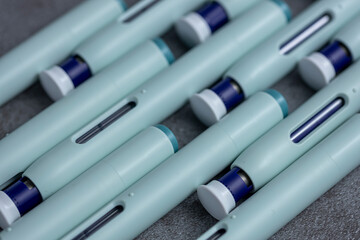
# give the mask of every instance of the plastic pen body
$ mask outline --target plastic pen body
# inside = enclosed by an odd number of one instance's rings
[[[50,90],[46,91],[56,100],[66,95],[68,91],[76,87],[118,59],[126,53],[148,39],[154,38],[160,35],[168,29],[184,14],[203,3],[206,0],[185,0],[181,1],[175,0],[143,0],[136,4],[123,15],[114,22],[80,45],[74,51],[72,56],[59,65],[43,73],[41,79],[43,86],[47,89],[51,86],[55,85],[61,88],[65,82],[73,86],[57,94],[53,94]],[[59,80],[66,79],[66,81]]]
[[[287,20],[279,6],[271,1],[266,1],[226,27],[205,44],[194,49],[177,61],[173,66],[159,74],[140,87],[118,104],[119,108],[132,101],[136,102],[136,106],[117,121],[122,129],[121,134],[117,139],[119,144],[123,143],[143,129],[159,122],[183,105],[192,94],[208,85],[219,77],[233,62],[274,32],[286,24]],[[52,129],[48,128],[46,132],[42,131],[44,124],[43,118],[39,118],[34,122],[30,121],[0,142],[0,150],[3,154],[4,163],[0,171],[5,171],[0,176],[4,182],[27,166],[42,154],[58,143],[68,129],[59,128],[59,124],[53,124]],[[42,117],[47,118],[53,118],[52,112],[59,109],[51,108],[51,110],[42,112]],[[18,145],[20,140],[27,146],[20,151],[15,151],[11,146]],[[137,68],[125,75],[129,77],[135,73],[143,77],[144,72]],[[63,126],[67,126],[77,119],[67,117]],[[84,110],[83,114],[88,114],[89,109],[83,108],[76,111]],[[119,90],[109,85],[108,91]],[[100,95],[106,98],[107,94],[103,90]],[[91,101],[100,102],[99,99],[91,98]],[[71,95],[61,102],[69,101]],[[41,134],[41,137],[33,138],[37,134]],[[165,56],[159,54],[163,59],[166,63]],[[154,70],[146,67],[146,71]],[[52,135],[48,135],[50,131],[54,131]],[[69,105],[62,104],[63,108]],[[90,118],[81,118],[89,121]],[[127,65],[125,71],[131,66]],[[124,60],[128,64],[128,59]]]
[[[251,98],[221,122],[208,129],[177,153],[121,194],[82,225],[64,238],[69,240],[116,205],[124,206],[124,210],[115,218],[96,232],[91,238],[96,239],[114,239],[118,238],[125,239],[132,239],[141,232],[177,205],[193,192],[197,186],[224,167],[239,153],[284,117],[282,108],[273,96],[265,92],[261,92]]]
[[[275,127],[240,155],[238,159],[233,163],[232,167],[237,166],[246,172],[252,181],[255,190],[260,188],[302,155],[334,130],[351,116],[360,110],[360,82],[358,77],[360,73],[360,63],[359,61],[340,76],[331,84],[317,93],[294,112],[290,116]],[[304,129],[305,124],[311,123],[311,121],[319,117],[318,112],[323,113],[318,126],[311,124],[313,127],[299,142],[292,138],[293,134],[297,133],[300,129]],[[332,109],[328,112],[324,111],[329,105]],[[337,106],[339,99],[343,104]],[[257,151],[260,147],[261,152]],[[276,146],[272,145],[276,142]]]
[[[320,89],[328,84],[329,82],[360,57],[360,32],[358,28],[360,24],[360,16],[358,16],[345,25],[332,39],[331,43],[326,46],[319,51],[311,54],[310,56],[306,57],[299,62],[299,71],[303,79],[307,84],[307,85],[316,90]]]
[[[226,27],[205,44],[194,49],[177,61],[172,67],[158,75],[128,96],[123,102],[124,106],[132,99],[136,100],[137,106],[117,121],[122,121],[123,130],[117,141],[123,143],[143,129],[159,122],[184,104],[192,94],[215,81],[233,62],[274,32],[286,24],[286,18],[277,5],[269,1],[263,3]],[[107,91],[98,91],[99,85],[94,83],[98,81],[89,81],[75,92],[47,109],[12,133],[0,142],[0,150],[2,154],[0,173],[0,183],[5,182],[27,167],[37,158],[43,154],[101,112],[93,112],[99,109],[104,110],[119,99],[116,92],[121,90],[115,82],[107,85]],[[150,56],[156,59],[161,58],[159,66],[156,60],[153,67],[151,67],[152,61],[144,61],[129,56],[120,60],[124,65],[111,69],[127,73],[120,80],[128,81],[154,74],[161,67],[168,64],[164,56],[159,53]],[[106,71],[95,77],[101,81],[107,80],[112,81]],[[69,114],[68,108],[73,106],[73,102],[82,102],[82,106]],[[89,90],[84,88],[91,88],[91,94],[100,94],[95,98],[89,98],[85,106],[83,102],[84,97],[89,95]],[[16,151],[12,146],[18,145],[27,146],[20,151]],[[127,71],[140,62],[145,65],[131,71]],[[43,131],[44,126],[47,126],[47,131]],[[134,56],[144,57],[140,54]],[[134,60],[133,64],[130,60]]]
[[[238,201],[252,191],[256,191],[276,176],[328,135],[340,125],[354,114],[360,110],[360,97],[359,93],[360,87],[360,82],[358,77],[360,73],[360,62],[357,62],[329,85],[317,93],[288,117],[264,135],[242,153],[234,162],[231,166],[232,170],[217,181],[212,181],[208,185],[199,187],[198,192],[199,197],[204,206],[212,216],[218,219],[224,218],[235,206]],[[212,199],[217,199],[214,205]]]
[[[212,1],[205,4],[195,11],[188,14],[177,21],[175,25],[175,29],[178,35],[185,44],[189,46],[194,46],[199,44],[207,40],[213,34],[230,21],[253,6],[263,0],[248,1],[220,0],[216,1]]]
[[[301,59],[322,46],[340,29],[360,12],[359,8],[360,0],[346,0],[340,2],[336,0],[322,0],[316,2],[290,22],[289,25],[282,29],[236,63],[224,74],[224,79],[218,83],[211,89],[207,89],[201,93],[194,96],[192,100],[196,103],[200,101],[203,107],[198,110],[197,105],[192,103],[192,107],[195,113],[201,121],[208,125],[213,124],[239,104],[247,97],[260,90],[268,88],[292,70]]]
[[[141,132],[121,147],[73,181],[20,220],[12,226],[12,231],[8,231],[11,237],[21,239],[58,239],[94,213],[94,212],[102,207],[144,175],[170,156],[177,150],[177,142],[175,137],[170,130],[163,126],[150,127]],[[7,238],[6,230],[0,238]]]
[[[267,239],[297,215],[354,169],[360,164],[360,115],[356,114],[331,134],[266,185],[250,198],[240,205],[225,218],[205,233],[199,240],[214,239],[210,237],[218,233],[219,240],[232,239]]]
[[[234,23],[233,27],[237,27],[240,36],[234,43],[227,38],[234,38],[233,28],[225,29],[224,34],[215,39],[206,46],[201,46],[181,59],[166,71],[156,77],[156,79],[140,87],[136,92],[114,106],[101,116],[91,122],[79,131],[66,139],[38,159],[23,175],[28,177],[35,185],[45,199],[108,154],[115,148],[121,145],[137,133],[148,126],[159,122],[186,102],[189,91],[193,91],[201,84],[205,84],[218,76],[237,58],[262,39],[287,22],[279,6],[272,2],[265,2],[248,15]],[[116,120],[111,130],[100,131],[117,110],[124,112]],[[245,29],[248,29],[251,22],[263,34],[260,38],[258,31],[254,31],[248,35],[244,35]],[[220,51],[225,61],[219,65]],[[204,64],[193,70],[192,66],[199,63]],[[244,47],[234,51],[241,42]],[[217,47],[216,53],[211,54],[207,51],[212,51]],[[222,52],[219,47],[225,45]],[[232,43],[224,45],[225,41]],[[261,20],[254,21],[260,16]],[[99,137],[95,136],[99,131]],[[196,83],[192,79],[197,79]],[[94,136],[94,139],[88,137]]]
[[[23,171],[28,167],[39,157],[48,151],[71,134],[78,130],[90,121],[101,114],[112,106],[127,94],[159,72],[169,66],[169,61],[156,43],[152,41],[148,41],[126,55],[115,64],[80,87],[74,92],[65,98],[49,107],[9,135],[0,141],[0,151],[2,154],[0,161],[0,185],[14,176]],[[13,146],[23,146],[20,152]]]
[[[70,54],[80,43],[117,18],[127,8],[121,0],[87,0],[37,33],[33,36],[0,58],[0,71],[2,74],[0,81],[0,106],[32,84],[37,78],[37,74],[56,63]]]

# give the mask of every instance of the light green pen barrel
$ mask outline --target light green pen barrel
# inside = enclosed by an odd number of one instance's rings
[[[302,58],[322,46],[340,29],[360,12],[359,6],[360,0],[346,0],[342,1],[334,0],[320,0],[315,2],[308,8],[300,14],[284,28],[276,33],[243,58],[236,62],[224,75],[224,79],[211,88],[205,90],[191,98],[191,103],[193,111],[202,122],[207,125],[213,124],[223,117],[234,107],[239,104],[245,99],[258,91],[266,89],[275,83],[291,71]],[[216,90],[220,88],[233,92],[230,96],[236,100],[230,103],[223,100]],[[286,9],[286,4],[281,4],[282,8]]]
[[[120,102],[113,107],[101,116],[92,121],[80,130],[61,142],[48,152],[43,155],[28,169],[24,173],[35,185],[41,193],[43,199],[45,199],[111,152],[114,148],[118,147],[138,132],[132,132],[132,128],[140,131],[138,124],[141,124],[145,129],[153,121],[160,121],[168,115],[169,109],[174,110],[178,108],[173,102],[186,101],[185,86],[170,89],[166,89],[166,86],[173,87],[178,84],[186,84],[173,77],[161,78],[165,75],[158,75],[156,80],[167,81],[162,83],[152,81],[148,83],[149,87],[140,88],[140,94],[130,97]],[[118,111],[125,111],[121,115],[111,126],[92,138],[88,137],[92,130],[98,126],[101,122],[106,122],[106,118]],[[175,65],[169,70],[174,69],[174,71],[164,72],[177,76],[173,72],[183,70],[179,75],[191,70],[189,64],[194,63],[195,58],[191,58],[192,62],[188,61],[183,65]],[[275,19],[283,20],[283,14],[276,4],[272,2],[267,2],[259,9],[276,9],[277,13]],[[196,85],[193,80],[198,78],[193,77],[188,87]],[[156,103],[155,109],[146,106]],[[142,116],[136,115],[138,113],[148,115]],[[135,118],[129,121],[128,117]],[[256,24],[262,24],[259,20]],[[197,69],[192,70],[197,73]],[[174,84],[170,85],[171,80]],[[186,73],[184,76],[189,77]],[[188,68],[180,68],[184,66]]]
[[[123,206],[123,211],[91,236],[90,239],[119,239],[132,239],[173,208],[195,191],[197,186],[207,181],[212,176],[228,165],[238,154],[273,126],[284,118],[286,112],[287,104],[280,106],[278,100],[268,93],[260,92],[245,102],[220,122],[205,131],[177,153],[117,197],[110,203],[95,214],[83,224],[67,235],[64,239],[71,239],[77,235],[117,205]]]
[[[43,86],[48,94],[53,100],[57,100],[68,94],[68,92],[77,87],[92,76],[98,73],[106,67],[110,65],[129,51],[145,41],[160,35],[168,29],[184,14],[203,3],[206,0],[184,0],[180,1],[176,0],[142,0],[132,7],[123,15],[93,36],[85,41],[76,48],[71,56],[59,65],[41,73],[40,78]]]
[[[122,0],[86,0],[78,6],[46,27],[18,46],[0,58],[0,70],[1,74],[0,83],[0,106],[22,91],[37,80],[37,74],[61,60],[71,53],[77,45],[117,18],[125,10],[126,6]]]
[[[215,1],[210,1],[199,8],[195,11],[189,13],[177,21],[175,25],[175,29],[178,35],[183,42],[187,45],[191,47],[202,43],[212,36],[215,32],[226,24],[234,19],[241,14],[245,12],[252,7],[264,0],[243,1],[245,0],[217,0]]]
[[[141,132],[107,157],[62,189],[31,212],[27,213],[20,221],[20,227],[18,228],[15,222],[11,231],[4,230],[0,239],[12,238],[41,239],[58,239],[75,227],[127,188],[170,156],[177,151],[178,146],[176,138],[170,130],[164,126],[160,125],[154,127],[150,127]]]
[[[0,162],[0,184],[2,184],[15,175],[23,171],[39,157],[48,151],[67,137],[112,106],[127,94],[159,72],[166,68],[172,63],[173,59],[171,52],[160,39],[146,42],[127,54],[113,65],[84,84],[65,98],[55,103],[0,141],[0,151],[2,155]],[[15,146],[22,146],[20,152]]]
[[[136,101],[136,107],[118,120],[122,126],[122,133],[116,141],[123,143],[143,129],[159,122],[182,106],[192,94],[202,89],[221,76],[235,61],[287,23],[287,18],[277,4],[271,1],[265,1],[222,29],[204,44],[192,50],[176,62],[173,66],[159,74],[126,97],[122,104],[126,104],[130,101]],[[105,72],[96,77],[100,81],[110,81],[105,91],[99,91],[99,85],[95,84],[93,79],[82,86],[88,85],[86,90],[82,87],[59,102],[59,107],[50,107],[15,131],[0,142],[0,152],[2,152],[2,159],[0,159],[0,184],[22,171],[36,159],[95,116],[99,115],[98,109],[105,109],[122,97],[112,93],[121,93],[123,86],[112,80],[113,76]],[[152,75],[165,65],[169,65],[166,58],[159,52],[149,56],[156,62],[142,60],[143,54],[132,54],[122,59],[123,63],[116,71],[124,72],[120,79],[129,82],[133,79]],[[62,114],[74,105],[77,101],[82,105],[70,114]],[[20,152],[12,147],[19,145],[24,146]],[[95,94],[100,94],[95,97],[88,97]],[[88,102],[82,101],[87,96]],[[84,121],[79,125],[79,119]],[[73,96],[78,96],[75,101]]]
[[[289,25],[271,37],[245,58],[236,63],[225,75],[235,80],[241,87],[247,97],[258,91],[269,87],[284,76],[295,67],[299,60],[310,53],[324,45],[337,31],[360,12],[359,6],[360,0],[346,0],[342,1],[334,0],[322,0],[316,2],[292,21]],[[285,44],[296,36],[309,25],[319,19],[318,23],[320,28],[298,45]],[[262,68],[254,68],[253,66],[259,63],[260,59]]]
[[[197,240],[208,240],[215,236],[220,240],[245,239],[259,240],[268,238],[282,228],[288,222],[301,212],[313,202],[332,187],[360,164],[360,115],[356,114],[321,142],[266,185],[254,195],[239,206],[233,211],[226,218],[219,222]]]
[[[332,83],[317,93],[311,98],[297,109],[286,119],[281,122],[244,151],[231,165],[232,170],[219,179],[211,182],[207,185],[198,187],[198,195],[200,200],[207,211],[214,217],[220,220],[225,217],[235,207],[237,202],[246,196],[249,192],[258,190],[318,143],[354,114],[360,110],[360,80],[358,77],[360,73],[360,62],[358,62],[341,75]]]
[[[338,31],[329,44],[324,47],[319,51],[315,52],[301,60],[298,65],[298,69],[301,76],[305,83],[314,90],[318,90],[325,86],[345,69],[353,62],[360,58],[360,33],[359,29],[360,21],[360,15],[358,15]]]
[[[194,8],[195,8],[204,2],[204,0],[181,0],[183,1],[173,0],[160,1],[158,0],[145,0],[142,6],[150,6],[150,8],[137,16],[144,8],[139,5],[136,9],[127,12],[126,14],[119,18],[117,23],[114,23],[101,31],[98,37],[90,39],[80,46],[76,51],[76,53],[85,59],[93,72],[97,72],[105,67],[122,55],[128,49],[135,46],[145,40],[150,38],[154,38],[172,26],[173,23],[184,14]],[[103,47],[105,43],[107,47]]]
[[[301,106],[286,119],[280,123],[251,146],[238,157],[232,165],[232,167],[237,167],[243,170],[251,180],[253,187],[255,191],[259,189],[305,153],[323,139],[340,125],[354,114],[360,110],[360,62],[357,62],[329,85],[318,92],[311,98]],[[341,101],[341,107],[332,114],[321,124],[308,133],[301,141],[297,142],[291,139],[294,132],[311,119],[319,112],[327,106],[332,103]]]
[[[358,28],[355,27],[360,25],[360,15],[359,15],[350,22],[352,23],[349,23],[336,34],[333,39],[341,42],[345,44],[349,51],[353,59],[355,60],[359,59],[360,55],[360,32]]]

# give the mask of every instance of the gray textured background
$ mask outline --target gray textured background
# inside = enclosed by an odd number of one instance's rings
[[[270,239],[360,239],[359,209],[360,185],[360,170],[359,167],[294,219]],[[43,27],[82,1],[83,0],[0,0],[0,56],[26,39]],[[199,236],[214,224],[216,220],[209,216],[199,203],[197,196],[193,194],[165,216],[140,235],[137,239],[194,239]],[[52,103],[37,82],[32,86],[0,108],[0,139],[17,128]],[[163,123],[172,129],[179,141],[181,148],[206,129],[192,114],[188,104],[167,119]],[[302,83],[296,71],[293,71],[273,87],[279,91],[287,98],[291,112],[299,106],[314,93]],[[175,52],[177,56],[181,56],[187,49],[176,39],[175,33],[171,30],[163,36]],[[312,0],[287,0],[293,11],[295,16],[313,1]],[[126,0],[131,5],[139,0]]]

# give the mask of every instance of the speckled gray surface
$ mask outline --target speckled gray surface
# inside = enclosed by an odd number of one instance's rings
[[[360,213],[360,189],[360,169],[358,168],[300,214],[270,239],[360,239],[360,223],[359,219]],[[72,7],[81,2],[81,0],[0,0],[0,55],[2,55]],[[201,206],[195,194],[193,194],[139,236],[137,240],[164,239],[194,239],[199,236],[217,222],[209,216]],[[35,84],[0,108],[0,138],[11,132],[45,108],[50,105],[51,101],[42,90],[39,84]],[[172,129],[178,138],[181,148],[206,129],[192,114],[188,104],[163,122]],[[289,100],[290,112],[299,106],[314,93],[302,83],[295,70],[273,87],[278,90]],[[173,31],[169,31],[164,37],[179,57],[187,49],[179,43]],[[287,0],[296,15],[312,2],[312,0]],[[132,4],[138,0],[129,0],[127,2]]]

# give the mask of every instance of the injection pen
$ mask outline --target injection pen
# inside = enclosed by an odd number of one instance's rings
[[[209,184],[198,187],[198,195],[201,202],[205,208],[211,215],[217,219],[222,219],[235,207],[237,202],[251,192],[255,192],[286,168],[329,134],[340,125],[354,114],[360,110],[360,82],[359,78],[360,70],[360,62],[357,62],[328,86],[321,90],[301,106],[286,119],[276,126],[243,152],[233,163],[230,171],[218,180],[213,180]]]
[[[165,42],[160,39],[156,39],[152,41],[148,41],[126,54],[124,58],[120,59],[113,65],[84,84],[71,94],[62,100],[55,103],[0,141],[0,151],[2,154],[0,161],[0,185],[22,172],[27,168],[39,157],[48,151],[71,134],[78,130],[95,118],[102,114],[130,92],[159,72],[166,68],[174,61],[174,57]],[[13,146],[22,146],[21,151]]]
[[[71,181],[122,144],[129,139],[124,137],[124,133],[122,117],[132,113],[139,103],[138,99],[133,97],[121,101],[103,114],[92,121],[77,132],[65,139],[34,162],[22,175],[31,182],[32,189],[38,190],[38,195],[29,195],[23,202],[28,205],[28,209],[32,209],[42,201],[33,201],[33,199],[41,195],[43,201]],[[23,180],[19,180],[13,184],[14,186]],[[271,5],[277,7],[276,3]]]
[[[82,173],[118,148],[122,143],[117,140],[122,133],[122,129],[117,120],[124,114],[130,110],[137,103],[131,102],[128,104],[120,107],[116,105],[108,111],[103,114],[92,121],[77,132],[57,145],[38,159],[22,174],[22,178],[8,187],[2,192],[3,198],[6,198],[8,203],[10,199],[13,203],[11,207],[0,209],[0,215],[7,220],[8,225],[0,225],[3,228],[9,227],[12,223],[55,193],[57,191],[66,185]],[[20,185],[23,189],[19,190]],[[23,188],[25,185],[29,188]]]
[[[162,125],[157,125],[148,128],[141,132],[118,149],[90,169],[36,208],[35,212],[30,212],[23,221],[29,220],[39,225],[31,230],[31,234],[22,237],[28,239],[58,239],[68,232],[110,201],[120,193],[177,151],[178,145],[176,138],[172,132],[166,127]],[[0,193],[0,222],[2,227],[8,225],[10,219],[19,218],[21,211],[28,205],[24,205],[25,198],[18,197],[15,206],[11,197],[20,193],[25,196],[26,182],[31,180],[25,178],[22,182]],[[12,207],[4,211],[3,208],[6,200]],[[3,215],[4,212],[11,213],[18,213],[13,215],[9,214]],[[12,227],[16,231],[16,225]]]
[[[113,21],[126,10],[126,4],[121,0],[86,0],[78,6],[46,27],[24,42],[0,58],[0,70],[1,74],[0,83],[0,106],[36,81],[38,73],[39,73],[67,56],[73,51],[76,46]]]
[[[287,18],[281,7],[275,1],[265,1],[225,27],[206,42],[192,50],[176,62],[171,67],[157,75],[151,80],[144,84],[117,104],[118,109],[123,107],[129,110],[116,121],[121,124],[122,131],[117,140],[120,145],[139,132],[149,126],[159,122],[182,106],[191,95],[207,86],[218,78],[240,57],[287,23]],[[63,121],[58,121],[59,114],[58,109],[50,107],[41,113],[42,117],[36,117],[5,138],[0,143],[0,151],[4,157],[0,160],[0,185],[26,168],[37,158],[82,126],[84,122],[79,126],[76,118],[89,121],[93,118],[88,116],[96,110],[92,105],[102,104],[102,100],[107,97],[107,93],[103,92],[100,98],[90,98],[88,102],[78,109],[75,115],[67,116],[60,116]],[[107,90],[112,93],[119,91],[122,86],[112,82]],[[137,69],[126,75],[130,77],[134,74],[145,74]],[[12,147],[18,145],[27,147],[17,151]],[[74,96],[75,92],[59,102],[68,102],[70,96]],[[162,58],[162,63],[167,62],[165,56],[161,54],[157,54]],[[55,154],[61,155],[67,150],[60,148],[64,150]],[[62,104],[63,107],[73,106],[73,101],[70,105]],[[94,94],[97,93],[97,89],[92,89]],[[110,101],[104,100],[104,105]],[[47,131],[42,131],[47,126]],[[148,71],[153,69],[144,68]],[[116,97],[116,94],[111,96]]]
[[[296,66],[297,62],[310,53],[324,45],[335,33],[357,14],[360,12],[360,0],[346,0],[342,1],[334,0],[321,0],[314,3],[307,9],[298,16],[287,26],[275,34],[251,52],[245,57],[241,59],[224,75],[224,79],[211,88],[203,91],[199,94],[194,95],[191,99],[191,106],[196,116],[206,125],[210,126],[219,120],[247,97],[260,90],[266,89],[284,76]]]
[[[64,239],[76,239],[86,232],[90,232],[89,239],[132,239],[173,208],[195,191],[197,186],[208,180],[214,174],[227,165],[243,150],[286,116],[287,112],[287,102],[277,91],[270,90],[266,92],[259,92],[245,102],[220,122],[205,131],[182,149],[136,183],[114,199],[85,222],[64,237]],[[117,207],[122,207],[122,211],[106,223],[100,224],[96,230],[93,225]],[[16,239],[15,232],[20,231],[19,237],[25,234],[25,228],[30,229],[29,225],[19,223],[20,224],[13,227],[14,237],[5,240]]]
[[[197,10],[188,14],[177,21],[175,25],[175,29],[178,35],[183,42],[187,45],[191,47],[202,43],[208,39],[213,34],[227,23],[235,18],[242,13],[246,11],[262,0],[247,1],[221,0],[208,2]]]
[[[47,93],[53,100],[57,100],[63,97],[76,87],[112,63],[130,50],[147,40],[155,37],[166,31],[169,28],[184,14],[202,4],[206,0],[167,0],[163,1],[157,0],[142,0],[117,19],[117,20],[78,46],[71,56],[59,65],[41,73],[40,78],[42,85]]]
[[[360,115],[356,114],[330,135],[294,163],[233,211],[225,218],[219,222],[197,240],[205,240],[216,239],[221,240],[230,239],[266,239],[271,236],[323,194],[348,174],[360,164]]]
[[[360,32],[359,28],[360,24],[360,16],[358,16],[343,27],[333,38],[330,44],[329,44],[318,52],[313,53],[309,56],[302,59],[299,63],[298,69],[303,79],[307,84],[307,85],[313,89],[318,90],[325,86],[333,79],[345,69],[360,57]]]

